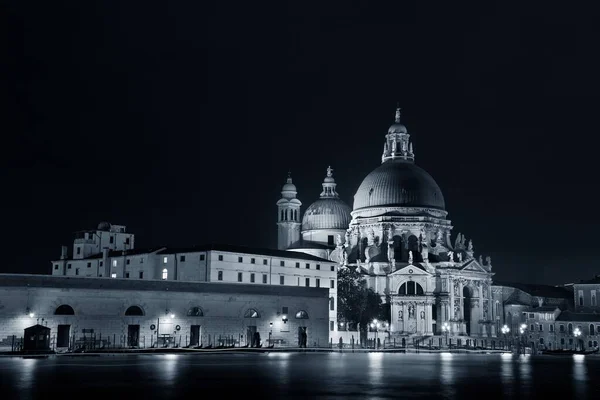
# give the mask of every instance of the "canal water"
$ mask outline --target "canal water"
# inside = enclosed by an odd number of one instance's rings
[[[553,399],[558,397],[579,400],[600,398],[600,356],[554,356],[504,355],[363,353],[359,354],[321,353],[267,353],[263,354],[137,355],[90,356],[56,356],[43,359],[0,358],[0,399],[108,399],[130,398],[134,400],[195,398],[196,399],[237,397],[263,399],[317,398],[330,399],[357,398],[381,399],[400,398],[481,399]]]

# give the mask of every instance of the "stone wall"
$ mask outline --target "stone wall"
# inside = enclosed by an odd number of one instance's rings
[[[306,326],[308,335],[308,346],[327,346],[329,332],[328,289],[286,287],[255,285],[207,283],[193,283],[115,279],[52,277],[48,276],[0,275],[0,345],[11,347],[11,336],[22,337],[25,328],[39,323],[50,328],[52,343],[56,345],[57,325],[69,325],[70,341],[78,341],[84,337],[93,337],[116,346],[125,345],[129,325],[139,325],[139,345],[149,347],[157,341],[157,332],[169,335],[175,343],[185,346],[189,341],[192,325],[200,325],[202,344],[215,343],[215,339],[229,337],[245,345],[248,326],[256,326],[265,347],[271,331],[272,338],[281,340],[283,345],[297,346],[298,326]],[[124,316],[129,306],[138,306],[144,311],[144,316]],[[68,305],[74,309],[74,315],[54,315],[60,305]],[[198,306],[204,316],[188,316],[188,310]],[[296,319],[296,313],[301,310],[307,311],[309,319]],[[248,318],[244,315],[251,309],[258,311],[259,318]],[[288,309],[287,323],[282,322],[284,306]]]

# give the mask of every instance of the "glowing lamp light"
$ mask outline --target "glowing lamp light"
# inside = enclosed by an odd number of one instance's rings
[[[576,328],[573,333],[576,336],[574,337],[579,337],[581,334],[581,330],[578,328]]]
[[[375,324],[373,323],[371,323],[370,326],[372,328],[374,328]]]
[[[445,332],[449,332],[450,328],[449,324],[446,322],[444,322],[442,326],[442,330]]]
[[[373,323],[377,324],[379,322],[377,321],[379,320],[375,319],[374,318]]]
[[[503,325],[502,329],[501,327],[501,332],[504,334],[508,334],[506,333],[510,332],[510,328],[506,325]]]
[[[36,315],[31,311],[32,310],[28,307],[27,306],[26,313],[30,318],[32,318]]]
[[[175,316],[176,315],[172,314],[171,313],[170,318],[174,318]]]
[[[30,312],[29,315],[30,318],[32,318],[36,315],[32,312]]]
[[[288,319],[287,315],[283,315],[282,320],[284,323],[284,324],[287,323]]]

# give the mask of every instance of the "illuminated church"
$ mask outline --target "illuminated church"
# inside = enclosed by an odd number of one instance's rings
[[[354,203],[352,209],[339,198],[332,169],[328,167],[320,198],[310,205],[302,216],[295,186],[289,176],[282,190],[282,197],[278,202],[278,249],[302,252],[333,261],[343,267],[357,269],[365,276],[369,287],[381,295],[384,302],[391,302],[391,334],[418,336],[438,335],[443,333],[443,326],[452,335],[466,335],[478,337],[496,337],[497,324],[492,295],[492,267],[490,257],[475,257],[473,242],[461,234],[452,235],[453,226],[448,216],[442,191],[432,177],[415,163],[415,155],[408,131],[400,121],[400,109],[397,108],[394,122],[385,136],[381,164],[365,177],[354,196]]]

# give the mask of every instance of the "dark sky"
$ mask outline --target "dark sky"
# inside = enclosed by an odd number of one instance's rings
[[[276,247],[276,205],[282,185],[290,168],[305,208],[318,197],[327,165],[332,165],[341,197],[350,204],[362,179],[379,164],[385,133],[393,120],[396,101],[403,107],[403,120],[413,138],[417,164],[426,169],[441,186],[455,231],[474,241],[476,254],[491,255],[497,279],[537,283],[567,283],[600,273],[597,260],[598,111],[600,104],[599,16],[596,10],[577,8],[567,2],[544,2],[534,6],[526,2],[394,2],[325,2],[314,8],[303,2],[223,2],[13,1],[6,3],[0,22],[8,40],[2,47],[0,91],[6,100],[0,124],[2,134],[4,254],[0,272],[50,273],[50,260],[58,258],[61,245],[71,245],[74,231],[96,227],[101,220],[124,225],[136,235],[137,246],[185,246],[213,241],[255,246]]]

